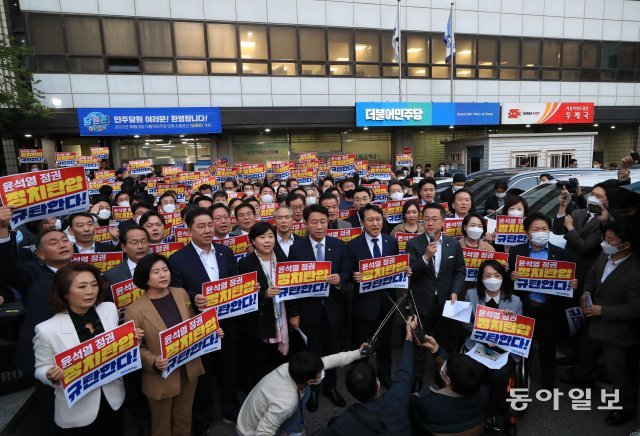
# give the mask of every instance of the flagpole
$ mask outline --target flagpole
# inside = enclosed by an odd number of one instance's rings
[[[402,49],[401,26],[401,9],[400,4],[401,0],[398,0],[398,5],[397,14],[398,20],[397,19],[398,32],[398,53],[399,51],[398,59],[399,73],[398,77],[399,81],[399,102],[402,102]]]
[[[450,102],[454,102],[454,72],[455,56],[454,45],[455,41],[454,32],[454,25],[455,21],[454,16],[454,2],[451,2],[450,15],[451,24],[450,35],[450,43],[451,47],[450,51],[451,55],[450,70]]]

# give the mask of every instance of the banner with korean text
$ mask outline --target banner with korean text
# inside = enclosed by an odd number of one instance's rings
[[[466,270],[466,276],[465,281],[470,282],[475,282],[477,278],[479,267],[485,260],[493,259],[498,261],[506,268],[508,268],[508,253],[486,251],[475,249],[463,248],[463,253]]]
[[[76,153],[72,152],[55,152],[55,163],[58,168],[74,166],[76,165]]]
[[[67,404],[70,408],[89,392],[142,367],[138,342],[135,336],[135,329],[133,321],[127,323],[107,332],[101,334],[70,349],[54,356],[56,366],[63,370],[62,388]]]
[[[511,246],[526,243],[528,239],[525,233],[524,226],[525,217],[514,217],[502,215],[498,215],[496,219],[496,230],[495,243],[499,245]]]
[[[345,155],[331,155],[330,160],[331,174],[344,174],[350,176],[354,174],[355,170],[355,166],[356,154],[349,154]]]
[[[517,256],[516,260],[515,271],[518,277],[514,284],[514,290],[529,291],[571,298],[574,290],[570,287],[570,283],[575,277],[576,264],[572,262],[549,260],[542,260],[521,256]]]
[[[462,223],[463,219],[455,218],[446,218],[444,221],[444,234],[450,237],[459,239],[463,237],[462,230]]]
[[[275,286],[281,290],[281,293],[275,297],[275,302],[310,297],[328,297],[330,287],[327,278],[331,273],[331,261],[310,261],[308,262],[281,262],[276,264]]]
[[[174,370],[194,359],[208,353],[216,351],[221,348],[221,341],[219,336],[215,332],[218,328],[218,322],[215,310],[207,310],[195,316],[159,333],[161,357],[169,360],[167,368],[162,373],[162,377],[166,379]]]
[[[27,222],[55,216],[68,215],[72,213],[86,210],[90,208],[88,190],[83,168],[78,166],[66,168],[17,174],[4,177],[0,177],[0,199],[3,205],[14,207],[11,223],[13,229]]]
[[[328,228],[326,232],[326,236],[337,238],[341,240],[345,244],[349,242],[353,239],[361,235],[362,233],[362,228],[358,227],[356,228],[329,229]]]
[[[95,228],[94,241],[97,242],[106,242],[111,241],[111,235],[109,232],[110,226],[100,226]]]
[[[206,299],[205,308],[215,308],[219,320],[253,312],[258,310],[258,292],[255,287],[257,280],[257,272],[254,271],[249,273],[209,282],[202,284],[202,293]]]
[[[293,222],[292,225],[291,229],[294,235],[304,238],[305,237],[307,232],[306,229],[306,224],[303,222]]]
[[[404,254],[406,252],[406,248],[407,242],[415,237],[420,235],[420,233],[415,233],[397,232],[395,236],[398,242],[399,252],[400,254]]]
[[[223,245],[231,249],[234,255],[234,258],[236,262],[244,257],[248,256],[248,248],[249,244],[248,235],[243,235],[217,240],[212,241],[214,242]]]
[[[499,348],[519,356],[528,357],[532,341],[535,324],[535,319],[513,313],[509,314],[505,314],[503,310],[495,309],[479,305],[476,308],[474,324],[473,330],[470,338],[476,341],[498,346]]]
[[[409,265],[409,257],[407,253],[399,255],[363,260],[359,261],[359,272],[362,273],[362,279],[360,283],[360,293],[366,293],[390,288],[399,289],[408,289],[409,278],[406,269]]]
[[[43,149],[19,149],[18,160],[19,164],[45,163],[44,153]]]
[[[150,253],[160,254],[168,258],[172,256],[176,252],[181,249],[186,245],[180,242],[170,242],[168,243],[150,244]]]
[[[403,222],[403,217],[402,212],[405,201],[401,200],[396,201],[388,201],[382,204],[382,208],[384,216],[389,224],[399,224]]]
[[[145,292],[133,284],[133,278],[111,285],[111,290],[114,303],[119,310],[122,309],[136,301]]]
[[[123,252],[105,252],[101,253],[74,254],[72,260],[72,261],[89,263],[99,269],[103,273],[123,262]]]

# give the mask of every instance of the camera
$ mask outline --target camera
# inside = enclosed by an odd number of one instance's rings
[[[556,186],[560,188],[566,187],[567,191],[570,193],[575,193],[578,185],[578,183],[577,179],[573,178],[569,178],[568,181],[558,181],[556,182]]]

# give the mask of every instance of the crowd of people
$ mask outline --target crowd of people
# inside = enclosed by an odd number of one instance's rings
[[[194,186],[186,199],[169,190],[156,197],[148,193],[144,177],[119,177],[120,191],[102,185],[87,211],[32,222],[11,231],[12,206],[0,206],[0,271],[2,302],[17,298],[24,303],[24,319],[19,333],[16,366],[35,379],[39,434],[122,434],[125,413],[129,415],[139,435],[207,435],[217,407],[239,435],[302,434],[305,430],[305,414],[315,412],[323,400],[343,409],[348,404],[338,387],[336,369],[345,366],[346,389],[357,401],[316,433],[321,435],[374,434],[479,434],[488,425],[514,433],[506,400],[508,379],[521,358],[512,354],[501,369],[488,369],[466,354],[476,344],[470,337],[476,307],[480,305],[534,318],[537,350],[531,361],[539,364],[543,388],[552,389],[561,384],[591,386],[602,355],[607,381],[619,391],[621,408],[606,415],[607,425],[623,425],[636,414],[640,304],[640,246],[637,233],[638,205],[622,186],[629,181],[630,157],[620,163],[619,179],[597,184],[586,197],[563,189],[556,217],[529,211],[526,199],[509,193],[506,181],[496,181],[492,197],[484,205],[485,212],[524,218],[525,243],[509,247],[497,244],[462,175],[454,174],[452,187],[438,194],[435,177],[448,175],[443,164],[434,172],[429,165],[400,169],[388,182],[347,177],[337,181],[330,176],[304,187],[294,179],[228,179],[219,184]],[[259,310],[218,321],[221,350],[193,359],[163,379],[168,362],[161,357],[158,333],[204,311],[203,283],[256,271]],[[54,355],[132,320],[141,344],[142,369],[93,390],[69,408],[61,392],[62,369],[55,364]],[[514,290],[516,257],[576,262],[576,279],[571,282],[572,298]],[[282,293],[275,283],[276,264],[287,261],[331,261],[329,296],[282,301],[273,298]],[[398,233],[414,235],[406,244],[411,295],[406,290],[388,289],[360,294],[359,261],[399,254]],[[169,257],[150,253],[150,245],[177,240],[166,232],[166,215],[179,210],[190,241]],[[467,282],[463,248],[493,252],[508,252],[508,266],[493,259],[481,262],[475,282]],[[83,253],[124,252],[123,262],[103,273],[90,264],[72,261],[74,253]],[[119,314],[109,286],[130,279],[144,293]],[[392,311],[403,312],[404,343],[392,374],[393,322],[384,322]],[[446,302],[470,301],[472,320],[464,324],[441,315]],[[565,308],[579,306],[587,320],[577,335],[569,338]],[[249,249],[239,260],[220,240],[247,235]],[[380,202],[402,200],[402,223],[389,223]],[[557,343],[565,339],[571,348],[566,374],[558,374]],[[330,229],[362,228],[362,233],[346,243],[326,234]],[[446,218],[463,219],[460,238],[444,234]],[[113,206],[130,207],[133,218],[116,222],[111,214]],[[385,185],[389,196],[381,201],[366,184]],[[109,226],[109,240],[95,243],[96,227]],[[275,204],[273,216],[261,220],[262,204]],[[550,233],[564,235],[564,249],[550,242]],[[398,305],[399,298],[412,303]]]

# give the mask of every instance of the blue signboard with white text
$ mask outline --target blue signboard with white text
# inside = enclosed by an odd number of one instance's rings
[[[124,136],[145,134],[146,135],[216,133],[221,133],[221,119],[219,107],[175,107],[171,108],[77,108],[78,122],[81,136]]]
[[[485,125],[500,125],[500,103],[452,103],[430,102],[356,102],[356,125],[360,127],[411,126]]]

